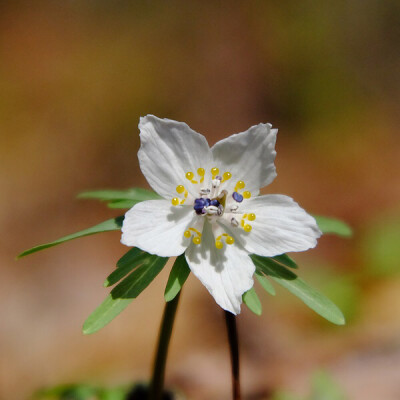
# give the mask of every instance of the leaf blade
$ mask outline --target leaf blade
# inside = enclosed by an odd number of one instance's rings
[[[108,324],[126,308],[152,281],[166,264],[168,258],[160,257],[149,254],[146,263],[140,266],[132,272],[120,283],[116,286],[106,298],[92,313],[84,322],[83,329],[83,334],[91,334],[96,332]]]
[[[68,241],[87,236],[99,233],[117,230],[121,229],[124,216],[120,216],[112,219],[107,220],[101,223],[89,228],[80,231],[60,238],[54,241],[39,245],[33,247],[20,253],[16,258],[21,258],[28,255],[63,243]]]
[[[140,266],[144,263],[148,253],[136,248],[133,248],[126,253],[117,263],[117,267],[105,280],[103,284],[104,287],[108,287],[113,285],[119,281],[127,275],[133,270]]]
[[[132,189],[120,190],[114,190],[110,189],[86,191],[82,192],[77,195],[77,198],[82,199],[93,199],[103,201],[115,201],[126,200],[141,201],[153,199],[162,199],[159,195],[153,191],[142,188],[130,188]]]
[[[275,297],[276,293],[275,289],[272,284],[268,279],[267,277],[257,271],[255,273],[256,278],[265,291],[271,295]]]
[[[321,231],[325,234],[334,234],[343,237],[351,237],[353,234],[352,228],[348,224],[341,220],[333,218],[323,216],[313,215],[316,220],[318,226]]]
[[[265,262],[261,256],[251,256],[253,261],[258,269],[263,273],[271,277],[272,279],[285,288],[301,300],[310,308],[327,320],[337,325],[342,325],[345,323],[345,319],[339,308],[330,300],[315,289],[310,286],[295,274],[284,267],[276,264]]]
[[[187,263],[185,256],[181,255],[181,256],[177,257],[175,262],[172,268],[165,288],[164,297],[166,302],[173,300],[180,291],[183,285],[187,279],[190,273],[190,269]]]
[[[246,306],[255,314],[259,316],[262,314],[262,306],[258,296],[254,288],[254,287],[248,291],[243,294],[242,299]]]
[[[281,264],[287,267],[294,269],[298,269],[298,266],[294,260],[286,254],[282,254],[277,256],[272,257],[272,259]]]

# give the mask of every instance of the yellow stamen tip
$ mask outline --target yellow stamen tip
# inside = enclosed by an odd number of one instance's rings
[[[217,249],[221,249],[223,248],[223,244],[222,242],[217,240],[215,243],[215,245]]]
[[[201,238],[198,236],[197,236],[193,238],[193,243],[197,245],[199,245],[201,242]]]
[[[245,187],[245,183],[242,181],[238,181],[236,185],[236,188],[239,189],[243,189]]]
[[[252,230],[252,226],[248,224],[246,224],[243,228],[246,232],[250,232]]]
[[[171,202],[172,202],[172,205],[176,206],[180,204],[180,202],[179,198],[173,198]]]
[[[248,216],[248,220],[250,221],[254,221],[256,219],[256,215],[254,213],[250,213]]]
[[[251,196],[251,192],[247,191],[243,192],[243,197],[247,199],[249,199]]]
[[[232,245],[234,242],[235,241],[233,237],[229,236],[226,238],[226,242],[228,245]]]
[[[225,172],[223,175],[223,179],[224,181],[229,180],[232,176],[233,175],[229,172]]]
[[[211,170],[211,172],[213,177],[219,174],[219,169],[217,167],[213,167]]]
[[[185,189],[183,185],[178,185],[176,188],[177,193],[182,193],[186,190]]]
[[[193,172],[187,172],[186,175],[185,175],[188,180],[192,180],[194,176]]]
[[[188,230],[184,232],[184,236],[187,238],[190,238],[191,236],[191,232]]]
[[[203,176],[205,175],[205,171],[204,168],[198,168],[197,172],[199,176]]]

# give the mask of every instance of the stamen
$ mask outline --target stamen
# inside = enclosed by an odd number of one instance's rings
[[[218,174],[219,174],[219,169],[217,167],[213,167],[211,170],[212,177],[213,181]]]
[[[171,205],[177,206],[181,203],[180,202],[179,198],[175,197],[176,198],[173,198],[171,202],[173,204]]]
[[[256,219],[256,215],[254,213],[250,213],[249,215],[248,213],[248,220],[250,221],[254,221]]]
[[[194,175],[193,172],[187,172],[185,176],[186,176],[186,180],[187,178],[190,182],[191,180],[191,183],[196,184],[199,182],[193,179]]]
[[[198,168],[197,172],[200,177],[200,182],[201,184],[204,180],[205,171],[204,168]]]
[[[249,232],[252,230],[252,226],[250,224],[246,224],[246,219],[250,221],[254,221],[256,219],[256,215],[254,213],[251,213],[247,214],[243,214],[242,216],[241,223],[241,227],[246,231],[244,232]]]
[[[226,233],[224,233],[216,238],[215,245],[217,249],[222,249],[223,247],[223,241],[221,240],[225,239],[225,243],[229,245],[231,245],[235,242],[234,238],[230,236]]]
[[[190,238],[193,234],[193,237],[192,242],[197,245],[201,243],[201,238],[202,234],[196,229],[192,227],[191,227],[183,233],[185,238]]]
[[[251,192],[249,191],[245,191],[244,193],[243,191],[243,196],[245,199],[249,199],[251,196]]]
[[[252,230],[252,226],[248,224],[244,225],[243,229],[247,232],[250,232]]]
[[[182,185],[178,185],[176,188],[177,193],[180,194],[184,193],[184,199],[181,199],[179,203],[177,204],[176,203],[176,199],[180,200],[178,198],[174,198],[172,201],[172,204],[176,206],[177,205],[182,204],[184,204],[188,196],[188,192],[184,186]]]
[[[235,192],[237,192],[239,190],[244,188],[245,187],[245,183],[242,181],[238,181],[236,184],[235,188]]]
[[[221,182],[224,182],[230,179],[231,179],[232,175],[230,172],[224,172],[223,176],[221,177],[223,178]]]

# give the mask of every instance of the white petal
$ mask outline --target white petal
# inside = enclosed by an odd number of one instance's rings
[[[271,183],[276,176],[276,171],[274,163],[276,154],[275,147],[277,129],[272,129],[270,124],[260,124],[250,128],[247,131],[233,135],[216,143],[211,149],[213,154],[215,166],[219,168],[221,172],[228,171],[232,173],[232,178],[226,182],[227,188],[233,189],[237,181],[241,180],[245,182],[246,186],[245,190],[249,190],[254,197],[259,193],[259,189]]]
[[[197,179],[197,172],[198,168],[203,168],[209,170],[212,157],[206,138],[202,135],[194,131],[187,125],[183,123],[167,119],[160,119],[151,115],[141,118],[139,124],[141,145],[138,155],[141,170],[152,188],[163,197],[169,199],[176,196],[176,186],[183,185],[186,187],[190,194],[196,197],[198,194],[198,188],[191,184],[185,177],[186,172],[193,172]]]
[[[247,233],[241,227],[233,229],[228,223],[230,215],[227,214],[221,222],[223,223],[235,238],[241,242],[248,252],[264,256],[270,257],[287,252],[292,252],[303,251],[316,246],[317,240],[322,234],[317,225],[315,219],[299,206],[292,198],[282,195],[266,195],[253,198],[243,204],[240,208],[240,213],[254,213],[257,218],[253,221],[245,221],[252,226],[252,230]],[[236,217],[240,222],[241,217],[238,213]]]
[[[224,249],[217,249],[215,246],[215,240],[211,228],[210,223],[206,222],[204,226],[201,245],[197,245],[191,244],[185,253],[188,264],[191,270],[194,274],[204,285],[218,304],[224,309],[234,314],[240,313],[240,306],[242,302],[242,295],[253,286],[253,275],[256,268],[247,253],[238,242],[231,245],[224,245]]]
[[[193,219],[200,218],[195,215],[192,206],[172,206],[170,202],[166,200],[151,200],[141,202],[137,204],[125,214],[125,218],[123,222],[121,243],[128,246],[135,246],[149,253],[164,257],[178,256],[184,252],[190,242],[184,236],[184,232],[190,225],[194,223]]]

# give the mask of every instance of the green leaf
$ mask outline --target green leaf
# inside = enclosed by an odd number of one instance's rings
[[[116,201],[112,201],[108,202],[107,206],[112,209],[128,209],[132,208],[135,204],[139,203],[139,201],[129,200],[114,200]]]
[[[83,330],[83,334],[90,334],[95,332],[102,328],[110,322],[126,308],[129,304],[135,298],[147,287],[163,268],[167,262],[168,258],[148,254],[147,258],[143,264],[137,268],[112,290],[109,296],[103,302],[88,318],[84,323]]]
[[[181,256],[177,257],[175,262],[171,270],[168,281],[166,286],[164,295],[165,301],[169,302],[174,299],[181,289],[183,285],[188,277],[190,272],[190,269],[187,263],[185,256],[181,255]]]
[[[128,274],[134,269],[138,267],[144,263],[148,255],[149,254],[137,248],[133,248],[126,253],[117,263],[117,269],[115,270],[108,276],[103,284],[104,287],[108,287],[113,285],[116,283]]]
[[[103,222],[90,228],[65,236],[55,241],[33,247],[33,248],[26,250],[20,254],[19,254],[17,258],[20,258],[25,256],[65,242],[82,237],[91,235],[103,232],[112,231],[121,229],[124,216],[120,216]]]
[[[344,316],[338,307],[330,300],[310,286],[291,271],[275,263],[271,263],[268,258],[252,255],[251,257],[259,272],[261,272],[270,277],[304,302],[309,307],[326,319],[331,322],[338,325],[343,325],[345,322]]]
[[[95,199],[103,201],[132,200],[136,202],[153,199],[162,199],[159,195],[153,191],[141,188],[131,188],[133,189],[121,190],[104,190],[86,191],[78,194],[77,198],[86,199]]]
[[[280,255],[272,257],[272,259],[285,266],[290,268],[297,269],[298,269],[298,267],[295,261],[290,257],[286,254],[281,254],[283,255]]]
[[[244,293],[242,297],[243,301],[250,310],[257,315],[261,315],[262,313],[262,306],[254,288],[251,288],[250,290]]]
[[[267,291],[270,295],[275,296],[276,294],[276,293],[275,289],[272,284],[263,274],[256,271],[255,274],[256,278],[266,292]]]
[[[133,247],[118,260],[116,264],[117,268],[122,268],[130,264],[135,261],[138,257],[144,254],[149,254],[138,248],[134,247]]]
[[[343,221],[336,219],[323,216],[319,216],[313,215],[316,220],[319,228],[324,234],[335,234],[342,237],[351,237],[353,233],[351,227]]]

